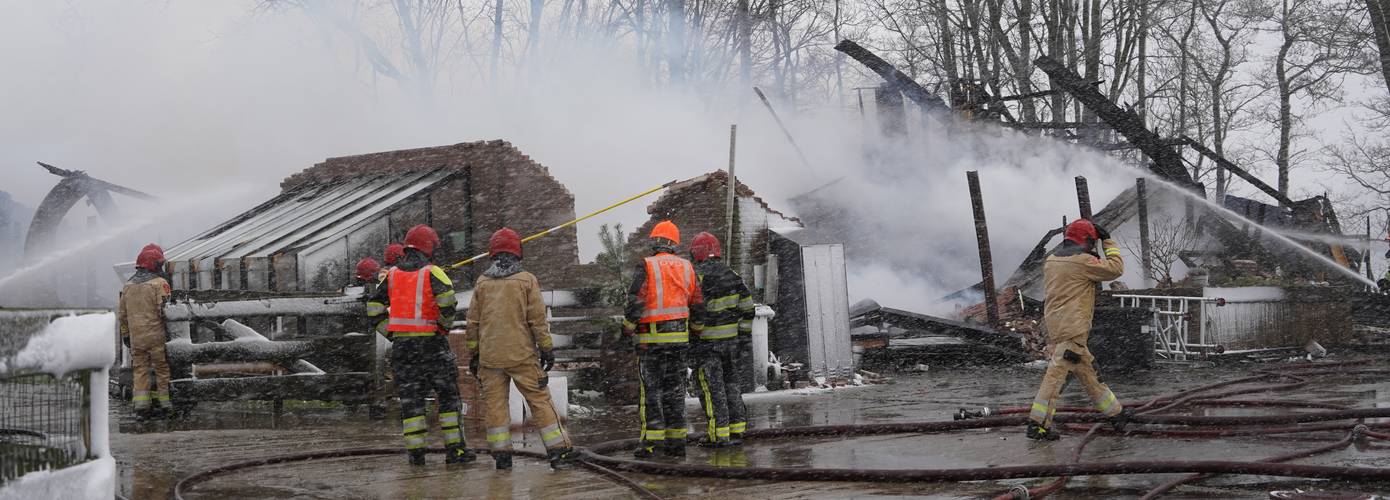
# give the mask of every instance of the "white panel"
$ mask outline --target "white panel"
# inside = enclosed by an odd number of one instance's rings
[[[813,376],[848,377],[853,373],[852,347],[850,342],[848,304],[845,269],[842,244],[806,246],[802,248],[806,302],[809,371]]]

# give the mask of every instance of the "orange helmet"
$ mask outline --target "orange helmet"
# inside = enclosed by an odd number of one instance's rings
[[[655,225],[651,231],[650,238],[663,238],[671,241],[678,245],[680,244],[680,234],[679,229],[674,223],[669,220],[663,220]]]

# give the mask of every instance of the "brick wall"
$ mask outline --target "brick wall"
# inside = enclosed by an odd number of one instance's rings
[[[720,239],[726,260],[735,266],[748,284],[752,286],[752,266],[767,263],[767,229],[777,221],[785,225],[800,225],[798,221],[771,208],[745,184],[738,182],[735,248],[731,251],[727,240],[726,209],[726,196],[727,174],[723,171],[716,171],[674,185],[647,208],[651,218],[629,237],[628,250],[634,261],[650,253],[648,236],[655,224],[663,220],[672,220],[681,230],[681,254],[685,253],[691,240],[700,232],[708,231]]]

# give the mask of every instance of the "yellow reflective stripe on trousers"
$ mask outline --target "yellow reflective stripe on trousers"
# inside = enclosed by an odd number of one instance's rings
[[[426,430],[425,416],[419,416],[403,419],[403,434],[410,434],[416,432],[422,432]]]
[[[1030,414],[1030,418],[1046,419],[1050,412],[1050,405],[1036,401],[1032,403]]]
[[[713,326],[707,326],[699,337],[704,340],[719,340],[733,338],[737,336],[739,330],[739,326],[736,322],[732,324]]]
[[[731,430],[729,427],[718,427],[716,430],[716,435],[721,438],[727,438],[730,436]]]
[[[135,391],[133,395],[132,401],[148,401],[151,399],[151,395],[146,391]]]
[[[155,399],[161,401],[168,401],[171,399],[169,394],[165,392],[159,392],[155,395]]]
[[[666,436],[666,431],[658,429],[659,430],[649,430],[645,431],[643,436],[644,440],[649,441],[663,441]]]
[[[638,342],[642,344],[661,343],[685,343],[689,341],[689,333],[686,331],[678,332],[644,333],[638,333]]]
[[[706,312],[711,313],[719,312],[739,306],[739,295],[735,294],[706,300],[705,304],[706,308]]]
[[[665,429],[665,435],[667,439],[680,439],[682,440],[686,438],[688,431],[686,428],[682,427],[683,428],[671,429]]]
[[[487,429],[487,440],[492,449],[506,449],[511,447],[511,437],[508,427],[496,427]]]
[[[367,303],[366,310],[368,316],[378,316],[387,312],[387,308],[384,303],[372,301]]]
[[[1118,403],[1117,399],[1113,392],[1108,389],[1096,405],[1099,411],[1105,414],[1109,414],[1111,409]]]
[[[701,403],[707,419],[707,437],[709,441],[714,441],[717,434],[716,427],[717,423],[715,417],[711,391],[703,368],[699,368],[696,372],[701,391],[700,396]]]
[[[541,435],[544,445],[548,448],[552,447],[561,443],[564,441],[564,432],[560,425],[556,423],[541,429]]]
[[[746,422],[738,422],[730,424],[730,432],[738,434],[744,433],[746,430]]]
[[[393,337],[401,338],[402,337],[429,337],[437,335],[435,332],[393,332]]]
[[[459,416],[459,412],[440,412],[439,417],[441,427],[458,427]]]

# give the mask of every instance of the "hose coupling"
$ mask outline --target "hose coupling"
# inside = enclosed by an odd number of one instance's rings
[[[980,409],[972,410],[965,408],[959,408],[957,412],[953,414],[953,420],[964,420],[987,417],[993,414],[989,407],[981,407]]]
[[[1009,490],[1012,499],[1017,500],[1028,500],[1030,497],[1030,493],[1028,487],[1023,485],[1016,485]]]

